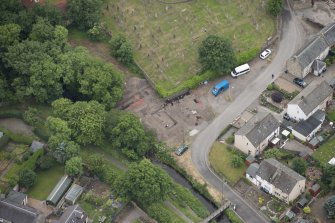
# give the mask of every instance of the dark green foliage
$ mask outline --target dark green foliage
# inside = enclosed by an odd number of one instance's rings
[[[324,207],[327,212],[328,218],[333,219],[335,218],[335,196],[332,196],[325,202]]]
[[[98,24],[94,24],[94,26],[90,29],[89,29],[87,33],[88,33],[89,38],[94,41],[98,41],[107,40],[108,36],[108,33],[106,31],[107,29],[104,23],[96,23]]]
[[[101,155],[96,154],[92,154],[94,155],[91,155],[85,159],[85,165],[88,170],[89,171],[93,174],[95,175],[102,176],[104,171],[105,166]]]
[[[232,135],[233,136],[229,136],[226,140],[227,143],[231,145],[234,144],[234,136]]]
[[[277,16],[281,11],[283,7],[283,1],[281,0],[268,0],[267,7],[267,9],[270,14],[274,16]]]
[[[335,166],[327,164],[324,167],[323,165],[322,173],[323,171],[322,179],[321,179],[325,186],[332,190],[334,190],[335,188]]]
[[[40,120],[38,116],[38,110],[36,108],[28,107],[28,110],[25,111],[23,115],[23,118],[25,122],[32,126],[36,126]]]
[[[93,27],[94,24],[98,22],[102,14],[102,5],[103,1],[101,0],[68,0],[68,8],[67,13],[68,17],[73,24],[77,27],[82,30],[86,30]]]
[[[264,151],[263,156],[265,159],[271,158],[274,158],[278,160],[281,160],[290,155],[286,152],[277,148],[273,148],[271,149],[266,149],[268,150]]]
[[[0,150],[8,143],[9,139],[9,137],[5,135],[3,135],[0,139]]]
[[[20,185],[26,187],[24,188],[29,188],[33,186],[35,183],[37,178],[36,174],[33,170],[29,169],[22,169],[19,173],[19,179],[18,181]]]
[[[4,132],[4,134],[8,136],[10,139],[11,140],[17,143],[20,143],[30,145],[34,139],[34,137],[21,134],[16,134],[12,132],[7,129],[3,128],[0,127],[0,131]]]
[[[77,176],[82,174],[83,172],[83,166],[82,159],[79,157],[74,157],[66,161],[65,168],[65,172],[70,176]]]
[[[172,222],[172,221],[169,214],[165,209],[162,204],[158,203],[153,203],[147,208],[147,212],[149,216],[161,223],[168,223]]]
[[[234,211],[230,209],[226,209],[225,212],[224,212],[230,221],[232,223],[243,223],[243,221],[236,215]]]
[[[172,182],[170,177],[162,170],[158,167],[154,165],[147,159],[143,159],[140,163],[130,164],[128,171],[115,182],[115,187],[122,197],[133,199],[140,204],[145,205],[145,206],[155,202],[162,201],[166,198],[168,192],[170,192]]]
[[[306,160],[297,157],[292,160],[292,166],[293,170],[294,170],[300,174],[303,175],[305,175],[306,167],[307,169],[307,164]]]
[[[224,74],[229,73],[236,63],[235,54],[230,40],[223,38],[218,36],[210,35],[202,42],[199,48],[199,59],[204,71],[205,70],[211,70],[217,73]]]
[[[238,155],[234,155],[232,159],[231,164],[234,168],[238,168],[242,166],[243,162],[243,161],[242,157]]]
[[[125,36],[121,35],[119,35],[117,36],[112,38],[110,42],[111,48],[111,54],[119,61],[123,64],[128,65],[133,63],[133,52],[132,47],[128,40],[127,40]]]
[[[38,168],[42,169],[43,170],[48,169],[54,166],[55,165],[55,161],[53,157],[51,155],[47,154],[47,155],[42,156],[38,159],[37,164]]]

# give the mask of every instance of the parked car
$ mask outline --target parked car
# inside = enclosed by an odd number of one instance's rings
[[[305,87],[307,85],[305,81],[303,79],[299,78],[295,78],[293,79],[293,83],[294,83],[299,86],[301,87]]]
[[[175,152],[176,155],[180,156],[185,152],[188,150],[188,146],[186,145],[182,145],[182,146],[178,148]]]
[[[266,49],[260,54],[260,58],[264,60],[265,59],[270,55],[272,54],[270,53],[272,53],[270,49]]]
[[[283,117],[285,120],[290,121],[292,119],[290,117],[286,112]]]

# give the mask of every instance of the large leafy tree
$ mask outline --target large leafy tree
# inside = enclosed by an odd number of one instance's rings
[[[35,183],[37,178],[36,174],[33,170],[29,169],[24,169],[19,172],[19,184],[25,187],[25,188],[29,188],[33,186]]]
[[[77,176],[82,174],[83,172],[83,166],[82,159],[79,157],[74,157],[66,161],[65,168],[65,172],[70,176]]]
[[[10,46],[15,44],[19,42],[19,36],[21,31],[21,27],[19,25],[15,24],[8,24],[0,26],[0,57],[6,49]]]
[[[67,99],[58,99],[51,104],[54,110],[54,114],[58,117],[66,121],[73,134],[75,141],[81,144],[88,144],[90,143],[97,144],[101,143],[103,136],[103,131],[105,124],[105,120],[106,116],[105,107],[97,102],[98,101],[80,102],[73,103]]]
[[[68,0],[68,9],[67,13],[69,18],[75,26],[76,26],[80,29],[86,30],[87,29],[91,28],[95,25],[94,24],[98,22],[102,14],[102,5],[103,1],[101,0]]]
[[[300,174],[304,175],[307,167],[307,163],[306,160],[302,159],[302,158],[297,157],[292,160],[292,168],[297,172]]]
[[[131,159],[136,160],[143,157],[147,152],[149,152],[152,146],[149,142],[149,138],[139,120],[137,117],[129,113],[126,113],[120,116],[117,122],[114,128],[113,128],[107,133],[110,140],[116,148],[120,149],[127,157]]]
[[[202,41],[198,51],[199,55],[199,60],[204,70],[211,70],[220,73],[225,74],[229,72],[234,66],[236,62],[235,55],[232,45],[230,40],[214,35],[209,35],[206,39]]]
[[[129,42],[124,35],[123,35],[120,34],[115,37],[111,39],[110,43],[111,47],[111,53],[117,60],[126,65],[133,63],[133,52],[131,44]]]
[[[140,163],[132,164],[129,167],[128,171],[115,182],[115,186],[120,193],[120,195],[134,200],[144,205],[147,205],[159,201],[163,201],[166,197],[171,188],[171,178],[162,170],[158,167],[154,165],[147,159],[143,159]]]

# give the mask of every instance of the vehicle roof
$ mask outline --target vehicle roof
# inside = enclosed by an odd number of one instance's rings
[[[238,72],[243,70],[250,69],[250,66],[248,64],[244,64],[242,65],[241,65],[235,68],[236,71]]]
[[[223,87],[230,84],[229,83],[227,80],[222,80],[222,81],[216,84],[215,87],[215,88],[219,88]]]

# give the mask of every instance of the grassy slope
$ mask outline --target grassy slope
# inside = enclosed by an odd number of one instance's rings
[[[41,200],[45,200],[48,196],[61,177],[64,175],[64,166],[58,165],[57,165],[47,170],[37,172],[37,180],[35,185],[28,191],[28,195],[33,198]]]
[[[113,1],[109,0],[108,7],[105,4],[104,20],[114,34],[121,32],[126,34],[133,44],[135,51],[135,60],[149,76],[152,81],[158,86],[166,90],[170,90],[193,76],[200,70],[200,66],[197,61],[197,53],[198,47],[202,40],[209,34],[215,34],[226,37],[232,40],[238,58],[240,59],[250,52],[253,54],[258,53],[258,51],[267,38],[272,35],[275,27],[273,19],[266,14],[264,5],[262,0],[256,0],[252,2],[241,0],[227,0],[217,1],[213,0],[201,1],[196,1],[185,4],[178,4],[170,5],[162,4],[157,1],[131,0],[124,1],[118,0]]]
[[[209,157],[210,162],[215,171],[225,177],[229,183],[234,184],[242,177],[246,169],[245,165],[240,166],[242,167],[237,168],[233,168],[231,165],[231,161],[234,154],[226,148],[226,145],[218,142],[215,142],[210,152]]]
[[[333,136],[332,138],[327,141],[327,142],[322,145],[314,152],[312,156],[323,164],[329,163],[327,162],[333,157],[335,157],[335,148],[334,150],[335,144],[335,139]]]

